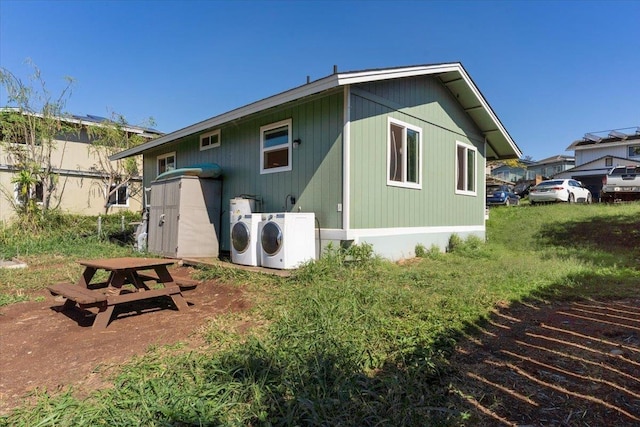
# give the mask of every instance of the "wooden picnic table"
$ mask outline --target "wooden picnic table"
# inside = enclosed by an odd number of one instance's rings
[[[93,329],[104,329],[108,325],[116,305],[126,303],[164,296],[170,296],[178,310],[187,309],[188,305],[182,295],[180,287],[175,281],[169,272],[166,266],[173,264],[175,260],[148,258],[125,257],[119,258],[84,260],[77,261],[86,268],[76,284],[68,283],[61,283],[47,287],[53,295],[60,295],[67,298],[62,310],[71,309],[77,305],[82,309],[94,307],[99,308],[93,324]],[[92,282],[98,270],[108,271],[109,275],[107,281]],[[147,284],[148,280],[163,285],[159,288],[151,289]],[[124,288],[127,283],[134,286]]]

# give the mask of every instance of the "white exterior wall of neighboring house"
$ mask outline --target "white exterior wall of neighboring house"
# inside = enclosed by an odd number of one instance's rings
[[[576,166],[579,166],[607,156],[622,158],[627,158],[629,143],[618,144],[609,144],[601,146],[592,146],[576,147],[575,152]],[[639,146],[640,142],[636,141]]]
[[[58,187],[51,200],[51,208],[59,208],[62,212],[85,215],[96,215],[105,213],[106,185],[98,170],[99,161],[96,153],[89,150],[90,146],[87,142],[57,140],[55,150],[52,155],[52,165],[59,176]],[[4,147],[0,146],[0,201],[0,222],[10,222],[15,215],[13,204],[6,197],[14,197],[15,191],[15,185],[11,182],[16,172]],[[121,211],[139,212],[143,206],[142,176],[130,183],[124,200],[120,199],[110,207],[109,213],[117,213]],[[138,160],[140,175],[142,172],[142,155]],[[117,196],[125,196],[121,193]]]

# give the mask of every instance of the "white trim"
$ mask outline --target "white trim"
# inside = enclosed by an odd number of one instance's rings
[[[118,208],[128,208],[129,206],[129,198],[130,200],[129,188],[128,184],[124,184],[119,188],[125,187],[125,193],[126,191],[125,199],[125,203],[123,204],[117,203],[113,204],[109,204],[109,207]],[[114,193],[115,195],[116,203],[118,200],[118,193],[119,189]],[[106,189],[107,194],[105,194],[105,198],[109,192],[110,194],[110,189]],[[117,184],[112,184],[113,188],[117,186]],[[104,186],[107,187],[107,185]]]
[[[454,185],[455,193],[461,195],[473,196],[477,196],[478,188],[479,185],[477,177],[478,173],[478,152],[477,147],[470,144],[459,141],[456,141],[455,148],[455,166]],[[475,163],[474,178],[475,183],[474,190],[472,191],[467,190],[469,182],[466,183],[467,173],[464,174],[465,178],[465,190],[459,190],[457,184],[459,170],[458,169],[459,165],[458,158],[458,146],[463,146],[467,150],[471,150],[475,152],[474,159]],[[465,155],[464,160],[466,168],[468,172],[467,155]]]
[[[385,228],[355,229],[348,230],[334,229],[321,229],[320,233],[322,240],[355,240],[368,237],[386,237],[407,235],[420,234],[458,233],[478,232],[482,232],[486,231],[484,224],[480,225],[444,226],[403,227]]]
[[[422,189],[422,170],[423,164],[422,160],[423,156],[422,138],[423,132],[422,128],[410,124],[388,116],[386,132],[387,132],[387,162],[386,167],[387,185],[390,186],[413,189]],[[392,145],[390,128],[392,124],[403,128],[402,147],[402,154],[403,172],[402,181],[396,181],[391,179],[389,175],[389,171],[391,163],[391,149]],[[407,181],[407,169],[408,164],[407,159],[407,154],[408,150],[406,145],[407,139],[407,129],[415,131],[418,135],[418,172],[417,183]]]
[[[288,119],[266,125],[260,127],[260,174],[266,174],[290,171],[292,170],[292,119]],[[280,150],[286,146],[287,150],[288,162],[286,166],[271,168],[264,168],[264,154],[273,151]],[[287,126],[287,143],[278,145],[279,146],[266,148],[264,146],[264,136],[265,132]]]
[[[344,230],[348,231],[350,228],[350,176],[351,171],[350,156],[351,145],[350,134],[350,126],[351,122],[350,118],[351,104],[351,88],[348,84],[344,89],[344,105],[343,146],[343,200],[342,225]]]
[[[177,164],[176,153],[175,151],[156,156],[156,176],[160,175],[159,166],[159,162],[161,159],[165,159],[173,156],[174,160],[174,169],[177,168]]]
[[[221,143],[221,133],[220,129],[216,129],[216,130],[209,132],[200,135],[200,141],[199,145],[200,151],[206,150],[217,147],[220,147]],[[211,141],[211,137],[215,135],[219,138],[217,138],[217,143],[213,144],[209,143],[209,145],[205,146],[203,146],[203,140],[208,137]]]

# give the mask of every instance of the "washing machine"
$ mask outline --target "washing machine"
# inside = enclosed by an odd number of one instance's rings
[[[260,226],[260,245],[261,265],[268,268],[281,269],[291,269],[296,268],[305,262],[315,259],[315,215],[311,213],[295,213],[288,212],[267,214]]]
[[[258,243],[259,237],[259,225],[264,218],[263,214],[257,213],[233,214],[232,212],[230,227],[231,255],[231,259],[233,263],[251,266],[260,266],[260,248]]]

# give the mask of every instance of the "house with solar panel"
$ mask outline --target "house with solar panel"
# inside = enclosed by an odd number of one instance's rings
[[[140,212],[143,205],[142,179],[141,175],[133,178],[130,182],[119,186],[113,191],[105,186],[105,177],[95,153],[88,149],[95,138],[88,130],[92,127],[99,126],[108,119],[91,115],[84,116],[70,115],[60,119],[65,123],[66,129],[55,137],[55,145],[51,154],[53,171],[57,178],[57,189],[52,195],[51,206],[67,213],[87,215],[103,214],[107,210],[111,213],[126,211]],[[10,222],[16,213],[16,204],[21,203],[19,184],[14,183],[16,175],[20,172],[20,166],[8,144],[19,148],[23,143],[18,136],[9,137],[0,133],[1,140],[0,149],[0,222]],[[162,135],[156,130],[130,125],[125,131],[150,139]],[[30,189],[32,198],[41,204],[43,196],[43,182],[38,182]],[[12,109],[6,108],[1,111],[11,113]],[[109,193],[108,206],[106,210],[105,202]],[[16,140],[5,140],[13,137]]]
[[[582,138],[575,141],[567,147],[566,151],[575,151],[575,167],[569,169],[555,175],[556,178],[566,178],[578,180],[591,191],[594,200],[599,200],[603,179],[608,172],[615,166],[640,166],[640,126],[606,131],[586,133]]]
[[[112,156],[113,160],[143,154],[145,187],[151,187],[149,248],[168,256],[194,255],[205,246],[217,246],[200,254],[230,253],[234,262],[278,268],[296,266],[300,252],[308,259],[308,245],[313,245],[311,258],[319,256],[327,245],[344,246],[368,243],[378,255],[395,260],[414,256],[416,246],[446,248],[451,235],[485,237],[485,163],[487,159],[519,159],[522,153],[468,73],[460,62],[346,72],[335,71],[327,76],[233,110],[212,117]],[[181,206],[187,190],[191,201],[200,187],[214,209]],[[190,184],[195,181],[216,180],[216,185]],[[197,219],[190,218],[197,209],[205,209]],[[181,234],[200,235],[181,241]]]

